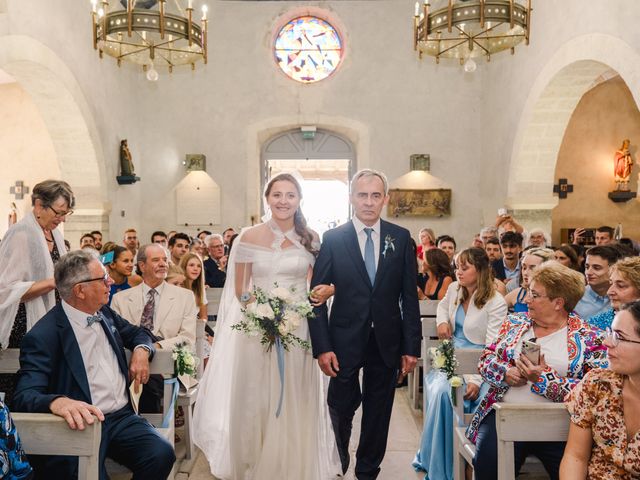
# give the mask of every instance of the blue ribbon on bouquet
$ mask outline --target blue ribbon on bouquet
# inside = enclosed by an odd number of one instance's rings
[[[165,379],[163,384],[173,384],[173,390],[171,396],[171,401],[169,406],[166,410],[166,413],[163,419],[162,423],[161,428],[168,428],[170,422],[173,418],[176,399],[178,395],[179,389],[178,379],[174,376],[173,378]]]
[[[281,412],[282,405],[283,401],[284,389],[284,374],[285,376],[284,368],[285,364],[284,349],[283,345],[279,336],[276,336],[275,341],[275,348],[276,350],[278,367],[280,379],[280,395],[277,409],[276,414],[277,419]]]

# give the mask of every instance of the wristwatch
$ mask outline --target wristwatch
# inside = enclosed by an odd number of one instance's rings
[[[245,303],[247,302],[251,299],[251,295],[250,292],[243,292],[240,296],[239,298],[241,302]]]

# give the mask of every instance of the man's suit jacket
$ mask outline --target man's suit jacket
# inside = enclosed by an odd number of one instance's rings
[[[164,338],[158,342],[162,349],[173,349],[177,344],[186,343],[195,347],[196,331],[196,323],[198,312],[193,292],[188,289],[172,285],[165,282],[160,297],[156,299],[153,335]],[[143,310],[147,300],[144,296],[143,283],[135,287],[117,293],[112,297],[111,308],[120,315],[134,325],[139,325],[141,320]]]
[[[491,264],[494,273],[494,277],[497,279],[502,281],[506,279],[506,272],[504,266],[503,260],[501,257],[500,259],[494,260]]]
[[[217,263],[213,259],[209,257],[203,262],[205,274],[205,284],[213,288],[223,288],[226,280],[226,273],[220,270]]]
[[[326,304],[314,309],[316,316],[309,324],[314,356],[331,351],[335,352],[341,365],[355,367],[363,361],[372,323],[381,355],[386,365],[391,368],[398,367],[402,355],[420,356],[421,329],[417,293],[417,275],[416,258],[410,243],[410,235],[407,229],[381,220],[380,252],[374,285],[370,282],[359,245],[355,228],[351,222],[325,233],[321,249],[315,264],[311,285],[334,284],[335,290],[330,319]],[[393,243],[393,248],[389,245],[385,250],[386,242]]]
[[[60,304],[48,312],[25,336],[22,341],[20,355],[20,367],[13,406],[14,411],[41,413],[50,413],[50,403],[58,397],[64,396],[91,404],[92,400],[85,367],[80,349],[70,322]],[[128,368],[123,347],[133,350],[137,345],[147,345],[154,353],[153,340],[147,330],[132,325],[112,311],[107,305],[101,309],[105,319],[99,323],[103,328],[110,345],[114,349],[121,372],[124,375],[128,386]]]

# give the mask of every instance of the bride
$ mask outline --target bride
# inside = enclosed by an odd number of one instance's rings
[[[297,180],[290,174],[279,174],[266,186],[265,199],[272,216],[266,222],[244,230],[234,244],[227,269],[227,278],[220,305],[214,346],[200,386],[199,396],[195,406],[193,440],[207,457],[213,475],[223,480],[288,479],[321,480],[337,478],[341,468],[330,420],[321,373],[310,352],[294,346],[285,352],[284,387],[281,413],[276,416],[280,399],[281,383],[275,348],[267,353],[257,337],[252,337],[231,328],[243,319],[242,309],[254,285],[270,291],[276,282],[279,287],[293,287],[303,298],[307,294],[309,277],[319,246],[318,236],[308,228],[300,209],[301,189]],[[307,323],[303,321],[293,334],[304,340],[310,341]]]

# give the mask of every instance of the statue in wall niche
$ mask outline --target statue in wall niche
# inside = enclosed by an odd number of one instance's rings
[[[614,159],[614,179],[616,183],[615,191],[629,191],[629,179],[630,179],[633,162],[629,149],[630,141],[629,139],[625,139],[620,149],[615,152]]]
[[[134,167],[131,154],[128,148],[127,140],[125,139],[121,141],[120,150],[120,162],[121,176],[135,176]]]

